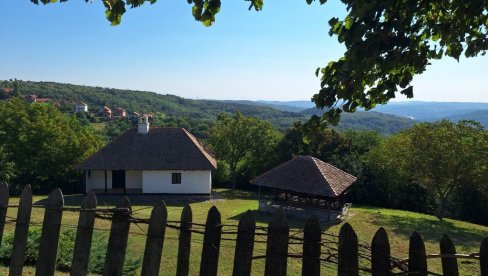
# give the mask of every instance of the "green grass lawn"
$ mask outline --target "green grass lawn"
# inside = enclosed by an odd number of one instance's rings
[[[445,232],[454,240],[458,253],[469,253],[478,252],[481,239],[488,236],[488,227],[447,219],[441,221],[432,216],[403,211],[369,207],[354,206],[351,210],[348,221],[356,231],[360,242],[369,244],[376,230],[381,226],[387,230],[391,245],[392,256],[404,259],[408,256],[408,243],[409,235],[414,231],[420,232],[425,241],[427,253],[439,253],[438,241]],[[207,213],[210,207],[215,205],[221,213],[223,223],[237,225],[239,217],[248,210],[254,211],[258,225],[266,226],[271,217],[265,214],[257,213],[257,195],[240,191],[233,193],[227,190],[218,190],[224,197],[223,201],[213,203],[205,202],[199,202],[191,203],[193,214],[193,221],[205,223]],[[178,232],[173,229],[167,229],[163,252],[161,268],[161,275],[175,275],[178,241]],[[222,241],[219,262],[219,275],[228,275],[232,273],[232,268],[234,252],[234,241]],[[143,234],[147,229],[144,225],[132,225],[128,249],[131,255],[142,257],[145,241]],[[133,205],[134,216],[142,218],[148,218],[152,209],[147,207],[155,204],[160,198],[153,196],[134,196],[130,198]],[[192,276],[198,274],[200,263],[202,244],[202,235],[192,234],[192,252],[190,258]],[[478,275],[478,261],[468,260],[459,260],[462,275]],[[168,220],[179,220],[183,203],[167,203],[168,209]],[[301,262],[297,259],[289,259],[288,271],[290,275],[301,274]],[[63,212],[63,225],[77,225],[78,213],[70,212]],[[113,206],[120,198],[119,196],[99,197],[99,206]],[[253,274],[262,275],[264,271],[264,259],[253,260]],[[65,196],[65,202],[66,206],[79,206],[82,196]],[[104,232],[108,237],[109,221],[97,220],[96,225],[97,231]],[[34,208],[32,214],[32,221],[36,223],[42,223],[43,209]],[[440,272],[440,260],[429,260],[429,271]],[[323,225],[324,231],[338,234],[341,224],[329,226]],[[303,227],[304,222],[299,220],[288,220],[292,229],[299,229]],[[264,254],[265,243],[258,243],[255,247],[255,256]],[[301,247],[295,245],[290,247],[290,253],[301,253]],[[336,270],[335,266],[331,264],[323,267],[324,272]],[[11,208],[8,212],[9,216],[16,217],[16,209]],[[46,196],[35,196],[34,202],[42,201]],[[12,232],[14,226],[10,224],[6,226],[6,232]],[[34,268],[26,268],[26,274],[33,273]],[[6,273],[7,268],[0,268],[0,274]],[[14,205],[18,198],[12,198],[10,203]],[[360,265],[370,265],[363,261]]]

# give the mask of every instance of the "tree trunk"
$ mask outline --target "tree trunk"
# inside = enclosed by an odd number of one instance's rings
[[[447,198],[443,197],[441,197],[440,200],[440,202],[438,210],[437,217],[442,220],[445,216],[447,209]]]
[[[237,176],[236,167],[237,169],[237,164],[232,164],[230,170],[231,168],[232,178],[232,190],[235,190],[236,188]]]

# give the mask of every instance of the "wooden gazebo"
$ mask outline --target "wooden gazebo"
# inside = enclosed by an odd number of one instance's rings
[[[270,188],[273,192],[273,202],[283,206],[310,207],[328,210],[341,211],[345,203],[345,196],[357,178],[329,164],[311,156],[298,156],[268,171],[252,180],[251,183],[260,186]]]

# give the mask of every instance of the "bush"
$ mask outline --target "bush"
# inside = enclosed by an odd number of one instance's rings
[[[71,268],[73,251],[76,234],[75,229],[68,229],[61,233],[59,241],[56,265],[56,269],[59,271],[69,272]],[[107,240],[106,236],[98,232],[94,232],[92,242],[88,271],[89,273],[102,274],[104,266],[107,244]],[[29,230],[26,252],[26,259],[23,265],[30,266],[36,266],[39,248],[41,236],[41,227],[34,227]],[[14,233],[8,233],[4,235],[2,244],[0,247],[0,262],[4,265],[8,266],[10,263],[10,256],[13,244]],[[124,267],[124,275],[134,275],[141,266],[141,258],[136,258],[130,254],[127,254],[125,258]]]

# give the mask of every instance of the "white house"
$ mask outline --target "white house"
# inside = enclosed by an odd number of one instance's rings
[[[85,171],[86,183],[86,192],[93,190],[100,193],[148,193],[171,194],[210,194],[212,186],[211,177],[212,170],[216,169],[216,160],[193,135],[183,128],[173,128],[167,127],[161,128],[149,127],[148,117],[140,117],[138,128],[130,129],[83,162],[77,168]]]
[[[79,101],[80,102],[76,102],[74,106],[74,113],[88,112],[88,105],[86,103]]]

